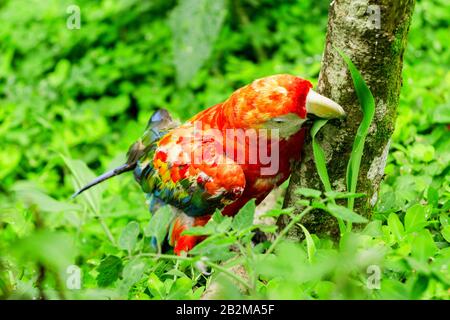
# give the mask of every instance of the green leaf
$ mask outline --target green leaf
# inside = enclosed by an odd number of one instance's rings
[[[240,210],[233,219],[232,226],[233,229],[237,231],[241,231],[245,230],[249,228],[253,225],[253,221],[255,210],[256,205],[255,204],[255,200],[253,199],[249,201],[240,209]]]
[[[332,192],[331,184],[329,179],[328,172],[326,166],[326,161],[324,152],[321,146],[316,140],[316,135],[321,128],[327,123],[327,120],[323,119],[315,122],[313,125],[311,130],[312,146],[315,163],[318,174],[324,186],[325,192]],[[337,218],[339,227],[341,233],[344,231],[345,227],[344,223],[339,217]],[[315,207],[318,205],[313,202],[312,206]],[[320,207],[323,204],[319,204]]]
[[[347,190],[352,193],[356,192],[357,183],[364,146],[367,135],[375,113],[375,101],[371,92],[360,73],[350,59],[340,50],[336,49],[345,61],[350,71],[353,81],[358,99],[361,105],[363,116],[362,120],[356,134],[347,168],[346,176]],[[354,200],[349,198],[349,208],[353,209]]]
[[[223,233],[229,230],[232,224],[232,218],[227,216],[222,215],[222,213],[218,210],[216,210],[216,211],[208,222],[207,225],[212,225],[215,233]]]
[[[443,237],[446,241],[450,243],[450,225],[447,225],[446,227],[445,225],[441,231],[441,233]]]
[[[221,211],[217,209],[211,217],[210,221],[213,222],[215,222],[216,224],[220,224],[229,217],[227,217],[221,214],[223,213],[219,212]]]
[[[11,145],[5,144],[7,145],[2,145],[0,152],[0,179],[4,178],[12,172],[19,164],[22,157],[22,153],[19,147],[13,144]]]
[[[336,289],[336,284],[330,281],[321,281],[317,283],[317,284],[314,288],[314,290],[317,294],[319,299],[324,300],[328,300],[332,299],[333,295],[333,293]]]
[[[276,225],[272,225],[260,224],[262,225],[257,225],[258,229],[261,231],[265,233],[274,233],[278,230],[278,226]]]
[[[407,232],[419,231],[420,230],[424,228],[427,224],[426,219],[427,221],[425,207],[419,204],[416,204],[408,209],[406,212],[405,219],[405,228]]]
[[[388,191],[381,194],[377,203],[377,211],[382,212],[387,212],[394,209],[396,205],[396,196],[394,191],[390,186]]]
[[[179,278],[175,281],[171,287],[168,295],[166,299],[170,300],[174,300],[187,299],[192,290],[193,284],[192,280],[185,276]]]
[[[411,252],[411,256],[421,261],[428,261],[429,258],[433,257],[436,251],[437,251],[437,247],[429,230],[425,229],[417,233],[412,235]]]
[[[192,249],[188,252],[193,255],[199,255],[206,256],[210,259],[214,261],[219,260],[226,260],[235,255],[235,254],[229,251],[230,246],[236,243],[237,239],[234,237],[217,236],[217,237],[212,236],[207,238],[203,241],[198,244]]]
[[[264,213],[262,217],[272,217],[276,218],[282,215],[288,215],[292,214],[295,210],[295,208],[293,207],[286,207],[288,208],[278,209],[272,209]],[[306,202],[309,204],[309,201]]]
[[[65,59],[61,59],[56,65],[55,70],[51,73],[49,74],[48,79],[49,83],[56,87],[60,85],[66,80],[70,70],[71,66],[71,62]]]
[[[27,261],[32,261],[39,262],[52,269],[58,272],[65,272],[66,268],[74,263],[76,251],[72,237],[65,233],[47,231],[41,230],[43,231],[37,231],[30,236],[15,242],[11,249],[11,251],[20,256],[26,258]]]
[[[123,269],[122,274],[123,279],[121,284],[121,288],[123,291],[127,291],[133,285],[140,280],[141,280],[142,276],[143,276],[146,265],[145,261],[140,258],[134,258],[127,263]]]
[[[347,208],[333,203],[329,203],[327,206],[327,211],[337,218],[339,218],[349,222],[358,223],[367,223],[368,221],[367,219],[357,214],[351,210]]]
[[[62,201],[58,201],[51,197],[46,194],[37,187],[34,182],[28,181],[18,181],[13,185],[12,190],[16,192],[17,196],[26,203],[36,205],[41,211],[48,212],[61,212],[76,211],[81,209],[79,205],[76,205]]]
[[[429,266],[428,261],[420,261],[414,258],[410,257],[405,257],[405,260],[408,264],[410,268],[414,270],[418,273],[423,273],[421,274],[429,275],[431,271],[431,269]]]
[[[97,269],[99,273],[97,277],[97,282],[100,287],[106,287],[114,283],[118,279],[123,267],[122,264],[122,260],[116,256],[110,255],[103,259]]]
[[[130,100],[128,95],[123,94],[118,96],[114,97],[107,96],[103,97],[99,100],[97,100],[97,102],[99,110],[103,115],[108,116],[120,115],[121,114],[127,109],[130,104]]]
[[[404,229],[403,225],[400,220],[397,214],[395,213],[391,213],[388,218],[388,225],[392,233],[396,239],[397,241],[401,241],[404,235]]]
[[[297,200],[295,203],[297,207],[306,207],[310,205],[310,201],[305,199],[299,199],[301,200]]]
[[[435,123],[446,124],[450,123],[450,103],[446,103],[446,104],[439,105],[434,109],[433,114],[433,122]]]
[[[121,235],[120,235],[118,244],[120,249],[126,250],[130,253],[134,248],[137,242],[137,240],[140,230],[139,225],[136,221],[132,221],[127,224],[127,225],[122,231]]]
[[[173,36],[174,59],[177,75],[177,82],[180,87],[184,87],[195,75],[209,57],[212,51],[214,43],[219,33],[226,14],[226,0],[180,0],[178,5],[172,11],[169,18],[169,22]]]
[[[148,279],[148,288],[151,294],[156,298],[157,298],[161,299],[165,297],[165,293],[166,293],[165,289],[164,284],[158,277],[155,273],[151,273]]]
[[[392,279],[385,277],[382,278],[381,286],[382,290],[381,289],[380,295],[382,299],[391,300],[406,300],[410,298],[410,291],[406,288],[405,284],[400,281],[396,279]]]
[[[219,234],[228,231],[231,226],[232,222],[232,218],[230,217],[223,216],[218,209],[213,215],[206,225],[202,226],[191,227],[183,232],[182,235],[197,235],[195,236],[206,235]]]
[[[322,202],[318,201],[312,201],[311,206],[316,209],[327,210],[327,209],[326,205]]]
[[[412,288],[410,298],[411,300],[415,300],[420,299],[427,288],[429,283],[429,279],[431,279],[427,276],[419,274]]]
[[[34,228],[34,226],[31,222],[27,220],[25,214],[21,211],[20,211],[15,208],[11,208],[0,206],[0,223],[4,223],[9,224],[16,234],[21,238],[27,234],[29,234],[30,229]]]
[[[317,171],[326,191],[328,192],[332,190],[327,170],[326,165],[325,155],[323,150],[319,143],[316,140],[316,135],[321,128],[328,122],[323,119],[315,121],[312,127],[311,131],[312,145],[314,158]]]
[[[439,194],[437,190],[430,186],[428,189],[427,194],[427,198],[428,204],[429,204],[436,208],[438,207],[439,198]]]
[[[211,226],[206,225],[204,226],[195,226],[185,230],[182,233],[182,235],[200,236],[207,235],[211,235],[215,233],[215,229]]]
[[[429,145],[422,144],[416,143],[410,147],[410,155],[415,161],[424,162],[429,162],[433,160],[435,156],[435,150],[433,146]]]
[[[305,235],[305,238],[307,243],[307,247],[308,259],[311,264],[313,262],[313,258],[316,251],[316,248],[313,240],[308,230],[301,224],[299,224]]]
[[[295,191],[295,193],[301,195],[305,197],[312,198],[320,198],[322,192],[318,190],[307,188],[297,188]]]
[[[344,192],[332,191],[328,191],[330,192],[325,192],[325,194],[328,198],[335,199],[340,199],[359,198],[367,196],[363,193],[356,193]]]
[[[73,183],[76,191],[81,188],[88,183],[93,180],[96,176],[86,165],[85,163],[79,160],[74,160],[64,156],[61,156],[69,169],[72,173],[74,178]],[[100,204],[102,196],[102,190],[103,190],[101,186],[96,186],[82,193],[79,197],[83,198],[88,204],[92,211],[97,215],[100,213]]]
[[[439,221],[441,224],[441,225],[445,227],[446,226],[450,225],[449,216],[449,214],[447,213],[443,213],[439,215]]]
[[[169,270],[169,271],[164,274],[166,275],[170,275],[180,277],[186,277],[186,274],[177,269],[173,269]]]
[[[382,237],[383,234],[382,229],[382,221],[378,220],[373,220],[366,225],[363,231],[363,234],[369,235],[373,237]]]
[[[155,237],[159,245],[161,245],[169,230],[170,223],[173,221],[174,215],[170,206],[166,205],[158,209],[155,213],[151,218],[147,226],[144,231],[144,235],[147,237]]]

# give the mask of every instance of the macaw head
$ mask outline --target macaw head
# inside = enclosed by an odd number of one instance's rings
[[[305,121],[313,115],[318,117],[327,119],[344,117],[345,113],[342,107],[333,101],[319,94],[312,89],[312,84],[307,80],[294,76],[286,74],[280,74],[256,80],[250,84],[235,91],[223,104],[223,109],[228,120],[228,125],[238,128],[254,128],[279,129],[282,134],[291,134],[297,132]]]

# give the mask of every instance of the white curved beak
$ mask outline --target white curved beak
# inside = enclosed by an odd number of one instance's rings
[[[321,95],[314,91],[311,88],[307,96],[306,103],[307,112],[315,115],[319,117],[328,119],[335,118],[341,118],[346,116],[345,112],[341,106],[335,102],[328,98]]]

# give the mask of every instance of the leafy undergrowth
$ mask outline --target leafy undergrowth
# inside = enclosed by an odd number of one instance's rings
[[[301,243],[291,242],[284,236],[293,223],[301,223],[301,218],[313,208],[319,208],[347,222],[364,223],[365,219],[345,207],[336,204],[335,200],[352,198],[361,195],[333,192],[323,193],[310,189],[298,189],[302,196],[301,205],[306,207],[302,214],[294,216],[291,209],[274,208],[264,215],[272,220],[282,215],[289,215],[293,222],[279,233],[270,225],[253,225],[255,203],[250,201],[234,218],[222,216],[218,211],[207,225],[190,229],[189,234],[208,235],[208,238],[195,247],[188,256],[176,256],[169,252],[161,255],[150,248],[150,237],[155,236],[161,241],[166,234],[166,222],[173,214],[168,207],[161,208],[149,222],[131,221],[123,227],[116,243],[103,241],[95,248],[96,240],[84,235],[97,225],[89,224],[79,233],[74,246],[73,237],[63,232],[40,231],[15,243],[15,255],[26,257],[27,263],[22,269],[11,269],[9,275],[20,275],[10,293],[10,298],[38,298],[44,294],[46,298],[147,299],[198,299],[205,295],[210,298],[241,299],[448,299],[450,283],[448,264],[450,260],[448,213],[450,202],[443,206],[433,202],[413,205],[404,212],[381,212],[359,232],[345,232],[338,243],[312,235],[304,228],[305,240]],[[39,288],[30,285],[36,274],[31,271],[36,262],[45,267],[46,278]],[[256,228],[275,235],[273,241],[267,241],[254,245],[251,239]],[[82,277],[80,290],[66,289],[76,285],[77,267],[66,268],[73,260],[80,266]],[[3,286],[12,279],[3,274]]]
[[[0,298],[98,299],[197,299],[205,295],[221,298],[352,299],[449,299],[450,226],[449,222],[450,164],[450,88],[448,27],[450,19],[447,0],[417,1],[405,60],[403,88],[384,181],[373,217],[368,223],[348,208],[336,206],[332,199],[358,196],[303,189],[298,191],[304,196],[301,204],[308,208],[319,207],[341,220],[361,227],[361,231],[344,231],[338,244],[305,231],[305,240],[300,243],[291,242],[273,227],[262,226],[263,231],[273,234],[273,239],[254,246],[251,241],[254,227],[250,224],[254,211],[252,202],[233,220],[217,215],[205,228],[193,230],[198,233],[213,234],[188,256],[159,255],[150,245],[150,237],[163,238],[170,211],[160,211],[150,220],[144,197],[131,176],[120,177],[90,191],[75,201],[67,200],[76,187],[94,176],[85,164],[99,173],[121,164],[128,146],[141,134],[150,114],[157,107],[165,107],[176,117],[186,119],[197,112],[226,98],[232,90],[262,76],[286,72],[317,80],[325,35],[328,4],[324,1],[272,1],[266,0],[230,1],[229,13],[214,20],[223,26],[208,36],[216,43],[201,43],[210,56],[184,56],[173,43],[172,33],[186,43],[196,41],[195,33],[184,38],[175,28],[188,22],[182,10],[173,11],[176,1],[77,1],[81,8],[82,22],[80,30],[66,30],[66,8],[72,1],[55,0],[41,1],[16,0],[0,2],[0,181]],[[281,210],[281,198],[276,208],[267,213],[268,219],[292,214],[290,209]],[[186,68],[194,58],[196,70]],[[301,223],[300,216],[292,216],[294,223]],[[181,24],[167,22],[175,17]]]

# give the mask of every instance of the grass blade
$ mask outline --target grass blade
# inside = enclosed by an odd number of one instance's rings
[[[320,178],[324,186],[325,192],[332,192],[331,184],[329,178],[328,172],[326,166],[326,161],[324,152],[322,148],[315,138],[319,130],[326,124],[328,120],[322,119],[314,122],[313,126],[311,130],[312,144],[313,152],[316,168],[318,172]],[[345,225],[344,221],[340,218],[336,216],[341,234],[345,231]]]
[[[357,214],[351,210],[347,208],[333,203],[329,203],[327,206],[327,210],[334,216],[349,222],[360,223],[366,223],[369,221],[365,218]]]
[[[358,99],[361,105],[363,116],[362,120],[356,134],[347,168],[346,179],[348,192],[355,193],[356,189],[360,166],[366,138],[375,113],[375,101],[371,92],[360,73],[352,62],[343,52],[338,49],[336,49],[345,61],[350,71],[353,81]],[[352,211],[354,204],[354,199],[350,198],[348,201],[348,208]]]
[[[318,172],[320,178],[324,186],[326,193],[332,190],[327,170],[326,165],[325,155],[323,150],[319,143],[316,141],[315,137],[318,132],[327,122],[327,120],[321,120],[315,121],[311,130],[312,143],[313,153],[315,161],[316,168]]]
[[[307,247],[308,259],[310,263],[312,263],[316,250],[315,244],[308,230],[301,224],[299,224],[305,236]]]
[[[61,155],[66,165],[70,170],[72,174],[74,179],[73,179],[75,190],[80,188],[95,178],[95,174],[87,167],[85,163],[79,160],[75,160]],[[100,208],[102,188],[94,188],[85,192],[81,195],[82,199],[84,197],[90,208],[96,215],[100,213]]]

